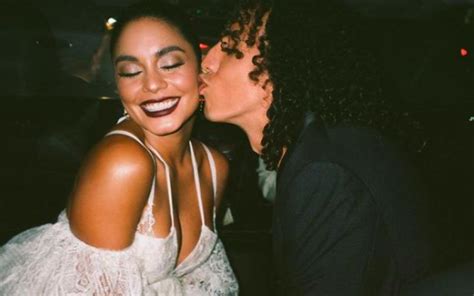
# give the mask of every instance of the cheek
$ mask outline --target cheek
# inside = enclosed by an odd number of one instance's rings
[[[132,102],[136,96],[137,92],[141,89],[139,81],[133,81],[131,80],[119,79],[116,84],[118,93],[123,103],[127,103]]]
[[[171,84],[176,88],[181,91],[186,95],[191,93],[197,96],[199,85],[198,78],[198,74],[197,70],[188,69],[188,70],[171,76],[167,79],[169,84]]]
[[[230,90],[231,88],[238,89],[242,89],[242,92],[244,92],[250,82],[249,73],[254,69],[248,66],[245,60],[235,60],[232,62],[227,63],[223,69],[222,78],[223,76],[223,82],[228,85],[222,85]]]
[[[233,100],[245,100],[251,94],[252,84],[248,76],[248,72],[242,71],[240,72],[233,72],[227,82],[227,88],[224,90],[233,94],[234,97]]]
[[[195,75],[186,75],[184,76],[180,76],[175,78],[172,82],[175,86],[186,94],[191,93],[194,95],[196,95],[198,91],[198,83],[197,76]]]
[[[119,80],[116,82],[117,90],[119,94],[122,99],[126,100],[129,92],[129,88],[127,83],[123,82],[123,80]]]

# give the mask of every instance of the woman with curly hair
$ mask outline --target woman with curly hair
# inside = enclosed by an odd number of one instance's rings
[[[268,169],[278,172],[273,228],[274,259],[279,280],[278,291],[285,295],[397,295],[401,289],[427,272],[430,266],[431,251],[425,233],[422,215],[416,201],[421,195],[415,173],[404,160],[394,139],[412,143],[405,131],[416,126],[409,118],[396,112],[382,94],[373,56],[361,43],[356,30],[357,18],[334,1],[295,1],[291,5],[264,0],[251,0],[242,2],[224,30],[220,40],[208,53],[202,64],[204,82],[200,92],[205,98],[205,116],[212,121],[232,123],[242,128],[247,135],[253,150],[261,155]]]

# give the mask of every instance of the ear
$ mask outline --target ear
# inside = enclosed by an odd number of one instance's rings
[[[265,82],[262,87],[263,88],[264,96],[262,102],[262,103],[266,110],[267,109],[268,109],[273,101],[273,83],[269,80],[271,79],[266,79]]]

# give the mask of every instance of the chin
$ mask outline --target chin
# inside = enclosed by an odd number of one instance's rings
[[[159,136],[163,136],[171,134],[175,132],[179,129],[179,126],[173,122],[160,122],[162,123],[151,125],[153,126],[148,126],[147,130],[153,134]]]
[[[179,120],[176,118],[170,120],[166,122],[162,122],[161,124],[157,125],[150,129],[151,130],[149,131],[158,136],[165,136],[169,135],[183,131],[185,131],[189,128],[193,128],[192,127],[194,117],[193,113],[188,116],[184,116],[184,118]]]
[[[205,108],[203,112],[205,118],[210,121],[214,121],[214,119],[212,117],[210,112]]]
[[[156,129],[157,128],[150,130],[150,132],[157,136],[165,136],[170,135],[177,132],[180,129],[178,128],[164,128]]]
[[[226,122],[222,120],[216,112],[210,111],[208,107],[206,105],[204,108],[204,112],[203,112],[206,119],[213,122]]]

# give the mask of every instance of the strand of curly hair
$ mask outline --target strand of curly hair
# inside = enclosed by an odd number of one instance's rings
[[[250,47],[257,44],[260,54],[253,58],[254,70],[249,73],[249,78],[257,82],[262,73],[268,72],[273,88],[273,101],[267,113],[269,121],[263,130],[262,147],[262,157],[268,169],[276,170],[284,149],[294,143],[301,129],[302,119],[307,110],[313,110],[325,126],[343,125],[373,127],[389,136],[399,138],[413,145],[419,144],[409,131],[420,128],[417,123],[405,114],[395,111],[392,105],[382,93],[374,54],[364,46],[351,15],[333,1],[292,2],[291,6],[283,4],[274,4],[268,0],[244,0],[239,6],[223,32],[223,36],[229,36],[232,41],[231,45],[221,49],[239,59],[243,56],[237,47],[241,41]],[[265,27],[265,32],[259,36],[259,31],[263,25],[263,17],[271,11]]]

